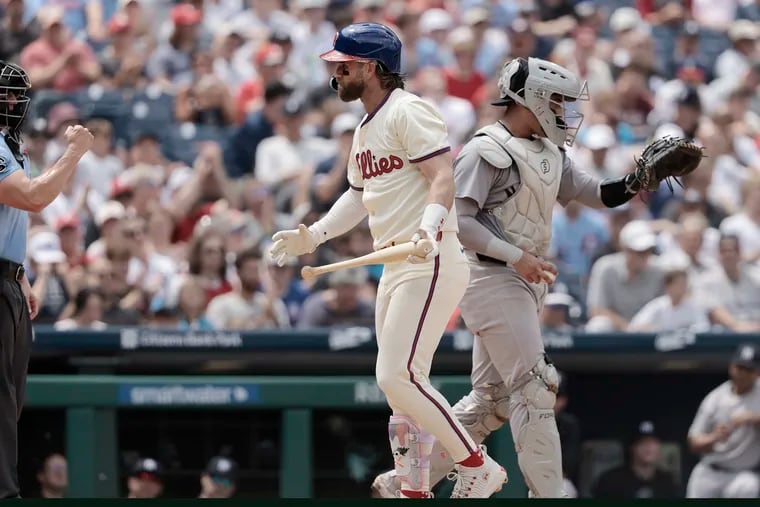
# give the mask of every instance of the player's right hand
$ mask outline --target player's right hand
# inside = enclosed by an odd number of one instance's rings
[[[523,253],[519,261],[512,265],[518,273],[530,283],[546,283],[550,285],[555,281],[547,274],[547,272],[557,276],[557,270],[555,266],[523,250]]]
[[[290,258],[313,252],[318,245],[317,241],[310,230],[304,224],[300,224],[298,229],[280,231],[274,234],[272,238],[274,243],[271,249],[271,257],[282,268]]]
[[[431,251],[427,253],[424,257],[416,255],[411,255],[407,257],[407,262],[414,264],[421,264],[429,261],[435,258],[439,252],[438,243],[433,233],[421,229],[416,233],[414,234],[410,241],[416,244],[423,239],[427,239],[432,243],[433,247]]]
[[[74,149],[77,153],[83,154],[87,152],[92,145],[94,138],[88,129],[81,125],[76,125],[74,126],[69,126],[65,131],[64,136],[69,146]]]

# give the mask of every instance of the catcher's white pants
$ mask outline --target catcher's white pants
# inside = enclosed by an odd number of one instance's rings
[[[688,482],[686,494],[686,498],[758,498],[760,494],[760,473],[751,471],[738,471],[716,470],[701,462],[694,467]]]
[[[376,371],[377,381],[395,415],[406,415],[437,438],[450,453],[455,462],[463,461],[479,448],[456,418],[449,403],[428,381],[433,358],[447,323],[465,291],[469,278],[469,268],[456,234],[452,232],[444,232],[439,243],[439,254],[434,260],[421,264],[412,264],[405,262],[386,264],[378,288],[376,308],[376,329],[378,348]]]

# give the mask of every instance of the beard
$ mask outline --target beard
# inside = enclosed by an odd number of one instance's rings
[[[347,102],[351,102],[361,98],[365,90],[365,84],[362,80],[362,82],[355,83],[348,83],[344,85],[339,85],[338,92],[339,97],[342,101]]]

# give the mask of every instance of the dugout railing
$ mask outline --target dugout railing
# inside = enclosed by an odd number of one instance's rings
[[[68,496],[76,498],[110,498],[118,496],[120,488],[118,425],[117,412],[121,409],[202,409],[215,410],[236,409],[257,410],[276,409],[281,411],[281,424],[279,496],[283,498],[312,498],[314,489],[313,476],[315,464],[312,458],[313,441],[312,411],[316,409],[382,410],[387,404],[373,377],[252,377],[241,376],[195,377],[79,375],[31,375],[28,382],[26,409],[63,409],[65,413],[65,445],[70,473]],[[506,429],[491,436],[488,442],[491,454],[512,470],[517,470],[511,436]],[[469,378],[462,376],[445,376],[434,379],[434,383],[448,399],[458,399],[469,390]],[[512,471],[509,484],[500,492],[499,497],[525,497],[525,487],[520,474]]]
[[[114,497],[124,485],[119,464],[119,414],[134,410],[183,412],[175,409],[260,412],[280,421],[278,496],[295,498],[315,496],[314,436],[315,418],[326,409],[369,414],[380,429],[389,411],[372,375],[376,348],[371,330],[361,328],[326,330],[198,333],[144,328],[116,328],[101,332],[60,332],[37,326],[26,408],[30,411],[50,409],[65,413],[65,441],[70,467],[70,495],[78,497]],[[707,392],[725,380],[729,358],[739,343],[760,340],[758,334],[668,334],[581,334],[545,336],[547,351],[569,378],[570,410],[581,419],[584,440],[623,439],[637,420],[655,418],[664,438],[680,447],[684,475],[695,463],[684,438],[698,405]],[[461,332],[445,335],[438,350],[431,378],[452,404],[469,390],[469,371],[472,335]],[[526,491],[515,460],[509,429],[504,427],[487,442],[493,454],[509,468],[510,481],[501,496],[522,497]],[[383,440],[382,429],[377,430],[377,443]]]

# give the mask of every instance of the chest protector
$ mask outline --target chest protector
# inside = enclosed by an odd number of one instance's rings
[[[475,136],[481,136],[478,148],[480,156],[496,168],[505,168],[510,166],[519,173],[520,181],[518,188],[504,203],[485,211],[498,218],[507,240],[512,244],[536,256],[544,256],[550,247],[552,228],[552,214],[560,186],[563,160],[560,150],[548,140],[541,138],[534,140],[515,138],[499,124],[492,124],[479,130]]]

